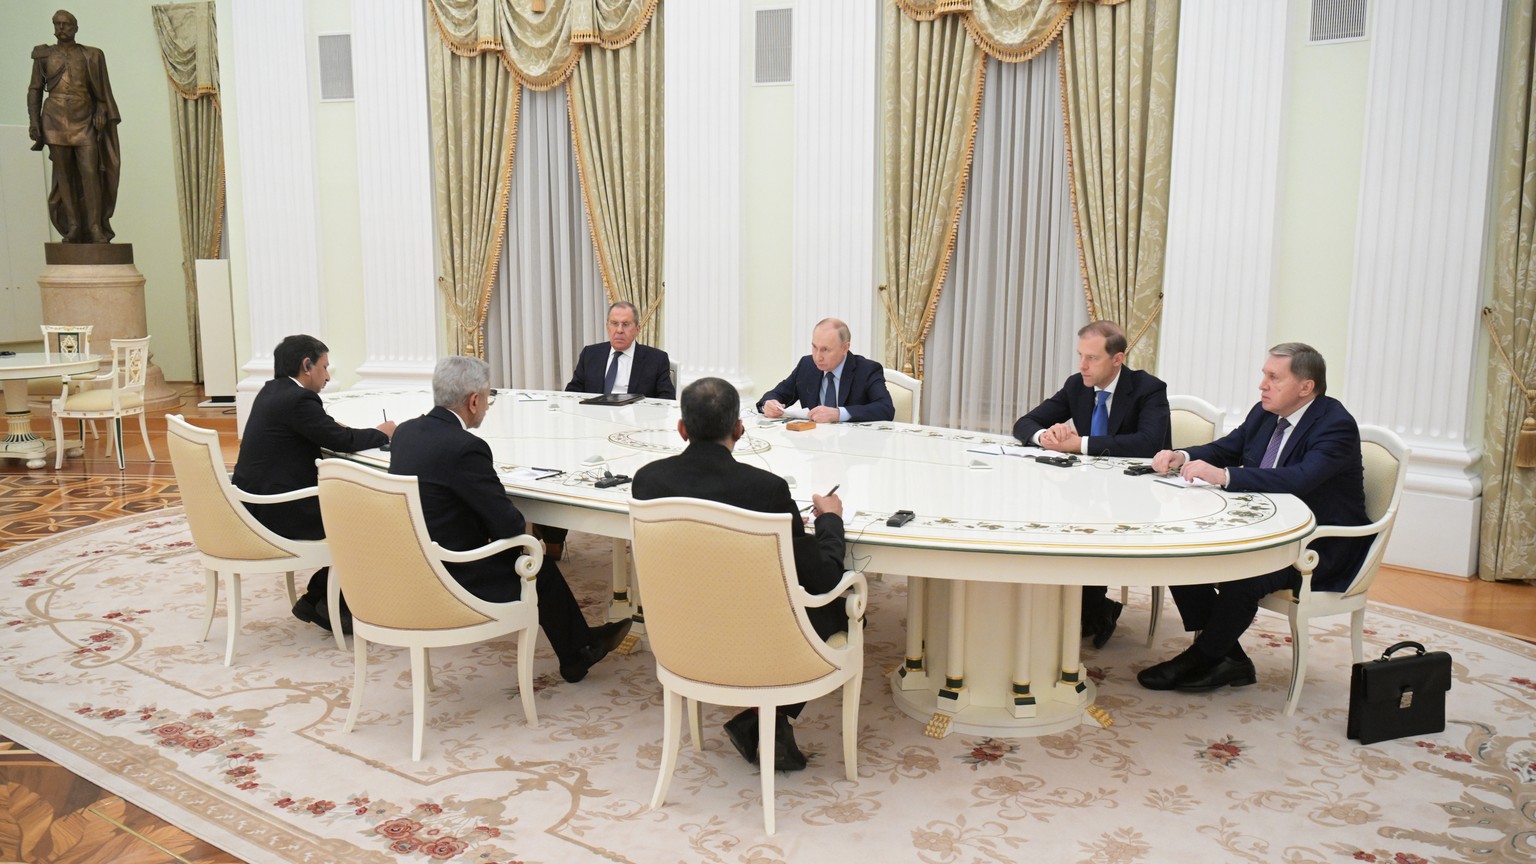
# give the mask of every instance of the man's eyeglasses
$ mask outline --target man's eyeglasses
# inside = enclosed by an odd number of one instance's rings
[[[497,397],[497,391],[494,389],[488,389],[486,400],[487,407],[494,405]]]

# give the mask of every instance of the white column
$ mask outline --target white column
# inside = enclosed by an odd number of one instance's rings
[[[1478,418],[1474,413],[1476,381],[1484,375],[1477,348],[1482,282],[1481,266],[1489,195],[1502,8],[1500,0],[1471,0],[1451,5],[1438,0],[1399,0],[1373,7],[1360,200],[1345,385],[1349,407],[1360,422],[1387,426],[1400,434],[1413,450],[1404,498],[1386,560],[1459,576],[1475,572],[1480,496]]]
[[[231,264],[246,269],[251,356],[240,369],[245,376],[237,387],[237,420],[242,429],[253,395],[272,374],[271,350],[286,335],[303,332],[323,337],[324,325],[312,117],[312,101],[308,78],[306,4],[301,0],[233,0],[231,9],[233,26],[234,85],[239,106],[238,131],[246,258]]]
[[[742,91],[740,49],[740,11],[736,4],[709,0],[668,0],[666,7],[665,136],[666,140],[665,347],[670,356],[682,364],[682,378],[690,380],[706,376],[724,377],[744,392],[752,388],[743,365],[742,291],[745,284],[742,262],[743,208],[742,143]]]
[[[1270,299],[1276,275],[1277,207],[1287,3],[1232,3],[1225,0],[1186,0],[1181,8],[1164,293],[1159,371],[1172,393],[1200,396],[1226,411],[1228,427],[1237,425],[1256,400],[1257,371],[1269,344]]]
[[[433,240],[434,234],[426,82],[423,4],[414,0],[352,0],[353,63],[364,298],[365,359],[358,371],[360,387],[412,386],[429,382],[437,358],[436,295]]]
[[[793,151],[792,293],[790,343],[785,356],[796,357],[806,354],[813,325],[824,317],[839,317],[851,327],[857,353],[874,356],[874,280],[875,196],[878,45],[880,4],[863,0],[821,0],[796,4],[793,13],[794,140]]]

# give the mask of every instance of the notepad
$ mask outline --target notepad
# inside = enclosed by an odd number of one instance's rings
[[[1038,447],[1028,446],[991,444],[989,445],[979,445],[968,448],[966,452],[977,453],[985,455],[1025,457],[1031,458],[1048,452]]]
[[[520,391],[514,394],[515,401],[520,402],[545,402],[549,400],[546,395],[539,393],[522,392]]]

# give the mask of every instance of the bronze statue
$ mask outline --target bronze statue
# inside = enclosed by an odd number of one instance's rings
[[[115,207],[121,162],[117,126],[121,119],[109,84],[103,51],[76,43],[77,18],[61,9],[52,18],[57,45],[39,45],[32,50],[33,69],[28,90],[29,135],[35,151],[48,144],[54,177],[48,201],[51,221],[66,243],[109,243],[114,235],[109,223]]]

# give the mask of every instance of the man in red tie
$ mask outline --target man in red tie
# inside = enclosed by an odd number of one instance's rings
[[[1296,494],[1313,512],[1319,524],[1346,526],[1368,524],[1363,487],[1363,464],[1358,424],[1340,402],[1326,395],[1326,367],[1322,355],[1307,344],[1292,342],[1273,346],[1264,364],[1260,384],[1261,399],[1238,428],[1215,442],[1185,451],[1163,450],[1152,463],[1157,472],[1176,470],[1187,480],[1199,480],[1234,491]],[[1186,630],[1200,632],[1189,649],[1174,658],[1139,672],[1138,682],[1147,689],[1197,691],[1256,683],[1256,670],[1238,640],[1252,622],[1260,599],[1274,591],[1300,588],[1300,573],[1292,566],[1271,573],[1214,584],[1171,587]],[[1371,537],[1321,539],[1310,547],[1321,557],[1312,579],[1312,588],[1328,591],[1345,587],[1363,562]]]

